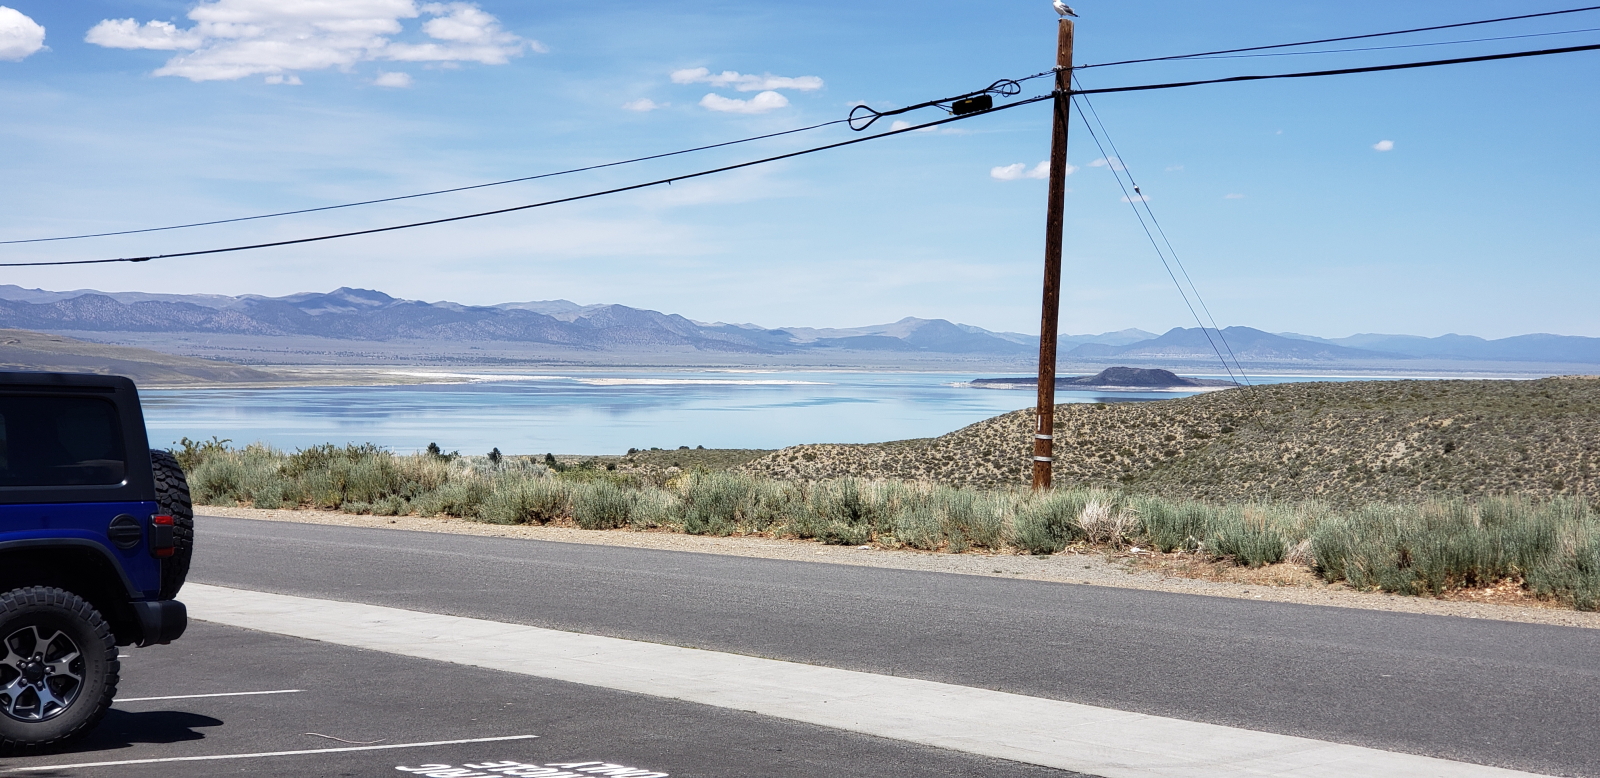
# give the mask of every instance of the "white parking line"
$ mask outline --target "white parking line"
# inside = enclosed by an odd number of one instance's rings
[[[190,583],[184,592],[191,617],[209,622],[403,655],[710,705],[958,751],[1113,778],[1259,778],[1266,775],[1307,778],[1507,778],[1532,774],[1492,767],[900,677],[892,677],[753,657],[361,604],[271,594]]]
[[[130,698],[119,698],[114,701],[118,703],[190,699],[247,696],[273,695],[303,692],[305,690],[292,689],[282,690],[222,693]]]
[[[385,745],[237,754],[142,759],[71,764],[41,765],[5,770],[4,773],[19,773],[23,772],[166,763],[212,761],[305,755],[400,749],[535,739],[537,735],[510,736]]]

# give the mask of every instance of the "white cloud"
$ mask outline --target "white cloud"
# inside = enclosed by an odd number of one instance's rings
[[[649,112],[666,107],[670,104],[659,104],[648,98],[641,98],[623,104],[621,107],[626,110],[640,112]]]
[[[748,100],[743,100],[723,97],[714,93],[707,94],[698,104],[712,111],[748,114],[759,114],[789,106],[789,100],[778,92],[765,91]]]
[[[1125,170],[1125,167],[1118,157],[1113,156],[1111,157],[1096,159],[1088,165],[1095,168],[1108,167],[1115,171],[1120,171]]]
[[[785,77],[768,74],[759,76],[743,74],[733,71],[725,71],[719,74],[713,74],[706,67],[674,71],[671,75],[671,80],[678,84],[706,83],[718,88],[732,87],[737,91],[745,92],[781,89],[792,89],[800,91],[814,91],[824,87],[823,79],[815,76]]]
[[[1018,163],[1007,166],[992,168],[990,172],[991,177],[997,180],[1008,181],[1024,179],[1048,179],[1050,172],[1050,164],[1047,159],[1030,168],[1023,163]],[[1069,164],[1066,169],[1066,174],[1070,176],[1077,168]]]
[[[1396,144],[1391,140],[1381,140],[1381,141],[1373,145],[1372,148],[1380,152],[1385,152],[1393,150]]]
[[[1225,195],[1225,199],[1235,200],[1240,199],[1245,199],[1245,195],[1241,194],[1234,193]]]
[[[167,50],[190,49],[198,48],[204,44],[204,38],[195,30],[181,31],[173,23],[161,21],[151,21],[142,26],[133,18],[117,20],[103,20],[89,31],[85,38],[87,42],[109,48]]]
[[[5,6],[0,6],[0,60],[9,61],[19,61],[39,51],[44,48],[45,28],[31,18],[16,10]]]
[[[1145,202],[1149,202],[1151,199],[1149,195],[1137,194],[1131,197],[1125,196],[1121,198],[1121,201],[1126,203]]]
[[[992,168],[990,172],[991,177],[995,179],[1004,181],[1017,180],[1023,177],[1026,165],[1022,163],[1016,163],[1011,165]]]
[[[267,76],[264,80],[266,84],[279,85],[304,85],[300,78],[292,74],[285,75],[283,74],[275,74]]]
[[[503,30],[495,17],[466,2],[416,4],[415,0],[204,0],[187,14],[197,24],[184,30],[169,22],[151,21],[141,25],[134,19],[102,20],[87,33],[86,42],[110,48],[163,50],[180,52],[153,73],[159,76],[179,76],[196,81],[231,80],[253,75],[284,76],[277,83],[298,83],[292,72],[332,68],[347,70],[362,61],[391,61],[502,64],[526,50],[545,51],[543,45]],[[402,20],[430,16],[420,27],[430,41],[414,43],[392,40],[404,31]]]
[[[894,120],[890,126],[890,131],[894,131],[908,129],[914,126],[909,121],[901,120]],[[940,128],[932,127],[925,127],[914,131],[919,132],[933,132]]]
[[[396,88],[407,88],[413,85],[413,79],[408,73],[402,72],[380,72],[373,82],[374,85],[383,87]]]

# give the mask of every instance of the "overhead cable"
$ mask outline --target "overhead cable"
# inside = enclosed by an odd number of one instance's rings
[[[956,113],[956,103],[984,96],[1014,96],[1022,91],[1019,81],[1038,77],[1045,74],[1037,74],[1016,80],[1004,79],[995,82],[983,89],[951,97],[928,101],[892,110],[878,111],[864,104],[859,104],[853,107],[849,115],[848,121],[852,130],[864,131],[881,118],[906,113],[928,107],[938,107],[952,113]]]
[[[1600,43],[1580,46],[1506,53],[1449,59],[1341,69],[1277,74],[1236,76],[1223,78],[1085,90],[1074,93],[1079,94],[1104,94],[1168,89],[1213,84],[1264,80],[1318,77],[1422,68],[1590,51],[1600,50]]]
[[[1409,34],[1555,16],[1600,10],[1600,5],[1562,10],[1408,29],[1279,44],[1221,50],[1092,64],[1080,65],[1075,69],[1083,69],[1142,63],[1190,59],[1217,55],[1277,49]]]
[[[141,229],[30,239],[0,240],[0,245],[50,242],[157,232],[234,223],[371,205],[473,190],[554,177],[660,159],[809,131],[847,122],[841,119],[819,124],[703,146],[613,162],[492,182],[377,199],[250,216]]]
[[[1143,217],[1139,212],[1141,206],[1159,235],[1166,248],[1166,254],[1178,268],[1194,297],[1211,324],[1238,373],[1236,381],[1242,380],[1246,385],[1250,385],[1250,381],[1224,333],[1202,296],[1168,236],[1161,225],[1149,203],[1149,198],[1144,195],[1132,172],[1088,96],[1080,93],[1075,96],[1075,105],[1084,121],[1108,165],[1121,184],[1120,176],[1125,174],[1133,191],[1132,195],[1127,195],[1127,188],[1123,189],[1126,200],[1131,204],[1143,225]],[[1107,156],[1099,143],[1099,135],[1105,136],[1106,144],[1110,146],[1111,156]],[[1228,369],[1228,360],[1218,353],[1225,369],[1233,379],[1233,371]],[[1167,267],[1168,272],[1178,286],[1181,295],[1184,287],[1171,272],[1171,268]],[[1089,114],[1085,115],[1081,106],[1077,106],[1076,100],[1081,100],[1083,106],[1088,106]],[[1098,125],[1100,131],[1097,135],[1088,119],[1093,116],[1094,125]],[[1162,247],[1154,245],[1154,237],[1151,237],[1152,244],[1160,257]],[[1199,322],[1203,334],[1205,334],[1205,322]],[[1198,323],[1199,317],[1190,305],[1191,313],[1195,315]],[[1162,256],[1162,262],[1166,266],[1166,258]],[[1147,237],[1150,237],[1148,227],[1146,230]],[[1186,294],[1184,302],[1188,303]],[[1211,344],[1215,351],[1215,343]]]
[[[1321,49],[1305,51],[1290,51],[1259,53],[1233,54],[1192,57],[1184,61],[1217,59],[1257,58],[1352,53],[1374,51],[1383,51],[1501,41],[1595,32],[1600,32],[1600,28],[1585,28],[1580,29],[1472,39],[1462,39],[1421,43],[1335,49]]]
[[[462,215],[382,227],[302,238],[227,247],[146,256],[83,260],[0,263],[0,267],[22,267],[132,263],[162,259],[220,254],[333,240],[468,220],[590,199],[649,188],[793,158],[938,126],[982,115],[1054,99],[1054,94],[1044,94],[995,107],[984,112],[958,115],[934,121],[807,149],[668,178],[535,203]]]
[[[1225,358],[1190,299],[1189,293],[1178,279],[1160,246],[1157,242],[1144,215],[1139,211],[1135,198],[1143,196],[1135,192],[1130,192],[1128,185],[1124,183],[1119,168],[1123,166],[1119,164],[1107,164],[1124,194],[1123,199],[1133,207],[1135,215],[1147,237],[1190,312],[1231,380],[1238,381],[1233,369]],[[1101,154],[1103,159],[1110,159],[1093,126],[1075,98],[1072,105],[1078,112]]]

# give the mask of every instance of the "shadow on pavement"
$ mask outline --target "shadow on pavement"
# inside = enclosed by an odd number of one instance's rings
[[[167,744],[204,739],[207,735],[199,729],[222,726],[224,722],[213,717],[180,711],[129,712],[112,708],[97,727],[84,738],[54,753],[87,753],[127,748],[137,744]]]

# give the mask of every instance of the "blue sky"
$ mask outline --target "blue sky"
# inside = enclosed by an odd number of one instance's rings
[[[1051,66],[1056,22],[1047,0],[897,3],[880,2],[430,3],[407,0],[0,0],[0,102],[0,240],[136,228],[384,197],[598,163],[839,119],[856,100],[887,108],[958,93]],[[1365,331],[1498,336],[1537,332],[1600,336],[1594,293],[1600,288],[1600,148],[1600,52],[1380,74],[1100,96],[1094,103],[1219,322],[1332,337]],[[357,285],[411,298],[479,304],[534,299],[615,302],[717,321],[845,327],[920,315],[1027,333],[1036,330],[1046,182],[1026,175],[1048,155],[1048,108],[1040,105],[722,176],[578,204],[380,236],[214,257],[83,268],[7,269],[2,281],[31,287],[270,295]],[[1086,63],[1344,35],[1564,8],[1564,4],[1507,0],[1451,3],[1081,0],[1077,60]],[[0,248],[6,262],[171,252],[356,229],[532,202],[712,167],[853,136],[839,126],[729,149],[562,178],[331,213],[158,234]],[[1062,329],[1072,332],[1193,325],[1086,132],[1073,128]],[[1083,71],[1085,87],[1372,64],[1599,42],[1591,32],[1466,45],[1344,54],[1163,63]],[[1367,45],[1600,28],[1600,12],[1439,33]]]

